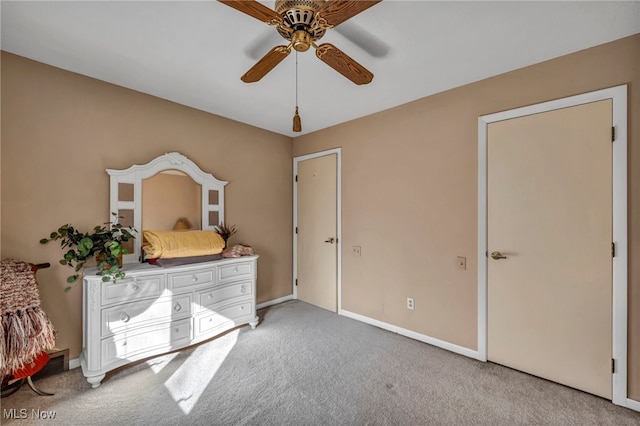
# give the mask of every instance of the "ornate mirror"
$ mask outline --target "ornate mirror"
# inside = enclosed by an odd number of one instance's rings
[[[203,172],[197,165],[180,153],[172,152],[160,156],[144,165],[135,165],[123,170],[107,169],[110,179],[110,212],[116,212],[120,217],[120,224],[127,226],[133,226],[138,232],[136,239],[129,242],[128,250],[130,254],[123,256],[124,263],[138,262],[141,254],[141,240],[142,231],[148,229],[159,230],[176,228],[179,220],[184,225],[183,218],[194,229],[213,230],[215,226],[224,222],[224,186],[229,182],[217,180],[213,175]]]

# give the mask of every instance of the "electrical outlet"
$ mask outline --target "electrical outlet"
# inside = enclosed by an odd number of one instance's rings
[[[361,246],[354,246],[353,245],[352,250],[353,255],[357,256],[361,256]]]
[[[466,257],[457,256],[457,268],[460,270],[466,270]]]
[[[407,309],[413,310],[414,308],[414,299],[410,297],[408,297],[407,300]]]

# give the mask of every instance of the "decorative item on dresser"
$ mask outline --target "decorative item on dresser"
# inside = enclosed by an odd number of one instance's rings
[[[225,248],[227,248],[230,237],[237,233],[237,230],[235,225],[230,225],[230,226],[223,224],[225,223],[220,223],[222,224],[217,225],[214,230],[223,238],[225,244]]]
[[[143,264],[126,267],[126,278],[115,283],[102,281],[100,277],[86,270],[84,278],[83,338],[84,346],[80,361],[84,375],[94,388],[99,386],[108,371],[137,360],[182,348],[211,338],[237,326],[248,324],[254,329],[258,323],[256,312],[256,276],[258,255],[166,268]]]
[[[107,372],[135,361],[186,347],[212,338],[235,327],[248,324],[254,329],[260,320],[256,314],[257,254],[227,259],[222,257],[224,241],[214,230],[224,223],[224,187],[227,183],[202,170],[183,155],[174,152],[163,155],[144,165],[134,165],[124,170],[106,170],[110,177],[110,209],[125,218],[123,223],[141,231],[143,244],[129,247],[132,254],[125,255],[123,270],[127,277],[116,282],[103,280],[96,268],[84,270],[83,315],[83,349],[80,359],[83,374],[94,388],[99,386]],[[185,175],[193,181],[186,191],[198,195],[198,203],[183,203],[165,198],[162,203],[144,201],[143,188],[166,195],[173,184],[166,176],[178,178],[183,193]],[[163,174],[162,186],[158,191],[148,182]],[[175,228],[176,220],[189,225],[180,225],[177,229],[156,229],[157,223],[169,223],[168,228]],[[143,251],[151,263],[151,256],[156,264],[140,263]],[[198,218],[198,223],[192,223],[186,218]],[[190,206],[197,205],[195,213]]]
[[[135,237],[136,230],[129,226],[124,226],[118,222],[118,213],[112,212],[112,221],[94,227],[92,231],[84,233],[69,224],[64,224],[50,234],[49,238],[44,238],[40,240],[41,245],[53,241],[60,241],[61,248],[68,249],[59,261],[61,265],[66,265],[74,269],[74,273],[67,278],[67,283],[71,284],[79,279],[83,268],[87,261],[95,258],[97,262],[98,273],[104,281],[113,280],[124,278],[124,273],[120,270],[122,266],[122,256],[128,252],[124,244]],[[70,291],[71,287],[67,286],[64,291]]]

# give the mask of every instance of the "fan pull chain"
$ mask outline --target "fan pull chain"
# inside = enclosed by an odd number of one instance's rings
[[[295,80],[295,85],[296,83],[295,92],[296,99],[295,102],[296,106],[295,109],[295,113],[293,119],[293,132],[301,132],[302,129],[301,124],[301,119],[298,113],[298,53],[296,50],[296,57]]]

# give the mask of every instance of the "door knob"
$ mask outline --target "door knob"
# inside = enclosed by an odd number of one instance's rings
[[[508,258],[498,251],[495,251],[491,253],[491,257],[496,260],[504,259]]]
[[[327,243],[334,244],[334,243],[336,240],[335,238],[331,237],[323,242]]]

